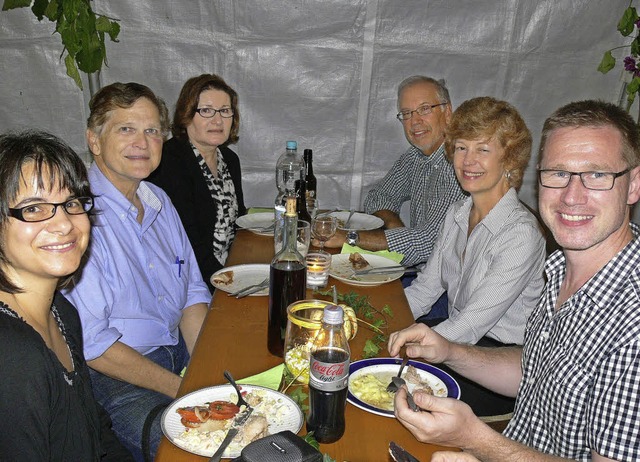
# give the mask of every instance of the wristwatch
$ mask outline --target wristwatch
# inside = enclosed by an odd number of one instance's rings
[[[359,239],[359,235],[357,231],[351,230],[347,232],[346,239],[347,244],[351,245],[352,246],[357,246]]]

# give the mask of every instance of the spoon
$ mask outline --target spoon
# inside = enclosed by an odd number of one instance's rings
[[[420,411],[420,407],[416,404],[411,393],[410,393],[407,388],[407,401],[409,408],[415,412],[416,412]],[[406,385],[406,381],[402,378],[398,376],[393,376],[392,380],[398,390],[401,386]]]
[[[387,392],[393,393],[397,392],[397,391],[399,387],[394,379],[399,378],[400,378],[403,370],[407,363],[409,358],[405,356],[402,361],[400,368],[397,374],[397,376],[393,377],[391,382],[388,384],[387,389],[386,387]],[[403,383],[404,383],[404,379],[401,379]]]

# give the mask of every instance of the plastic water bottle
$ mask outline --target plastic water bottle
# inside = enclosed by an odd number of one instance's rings
[[[282,232],[284,225],[284,218],[286,195],[295,196],[295,180],[304,180],[305,172],[305,165],[303,157],[297,153],[297,141],[286,141],[286,150],[278,159],[276,165],[276,185],[278,189],[278,194],[275,200],[275,217],[274,240],[274,246],[279,246],[282,241]]]

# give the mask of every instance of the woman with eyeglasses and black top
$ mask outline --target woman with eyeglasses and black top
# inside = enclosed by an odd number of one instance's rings
[[[111,431],[109,417],[95,401],[84,356],[80,322],[77,311],[56,289],[66,284],[77,270],[89,243],[90,225],[88,214],[93,209],[93,200],[84,164],[72,149],[54,136],[39,132],[27,132],[20,134],[0,136],[0,372],[0,461],[128,461],[133,459]]]
[[[212,274],[223,267],[235,235],[235,220],[246,213],[243,197],[240,162],[236,153],[226,146],[238,140],[239,123],[238,94],[219,76],[212,74],[204,74],[190,79],[184,84],[176,104],[172,129],[173,138],[164,143],[161,164],[148,179],[167,192],[179,214],[193,248],[204,281],[213,289],[210,280]]]

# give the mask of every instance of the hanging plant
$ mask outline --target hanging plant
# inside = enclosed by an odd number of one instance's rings
[[[640,89],[640,70],[638,66],[640,65],[640,19],[635,7],[631,7],[631,0],[617,26],[617,30],[625,37],[635,34],[635,36],[630,44],[612,48],[606,51],[598,68],[599,71],[605,74],[615,67],[616,60],[613,56],[612,52],[619,49],[625,48],[629,48],[629,54],[625,57],[623,61],[627,79],[627,83],[625,88],[627,95],[627,103],[626,110],[629,111]]]
[[[31,10],[40,22],[45,17],[56,24],[55,32],[60,35],[63,47],[60,59],[64,58],[67,75],[72,78],[81,90],[82,87],[79,70],[89,74],[101,70],[103,62],[107,65],[105,41],[105,34],[108,34],[111,41],[116,42],[121,27],[116,20],[93,12],[89,0],[4,0],[2,10],[5,11],[13,9],[31,6]]]

